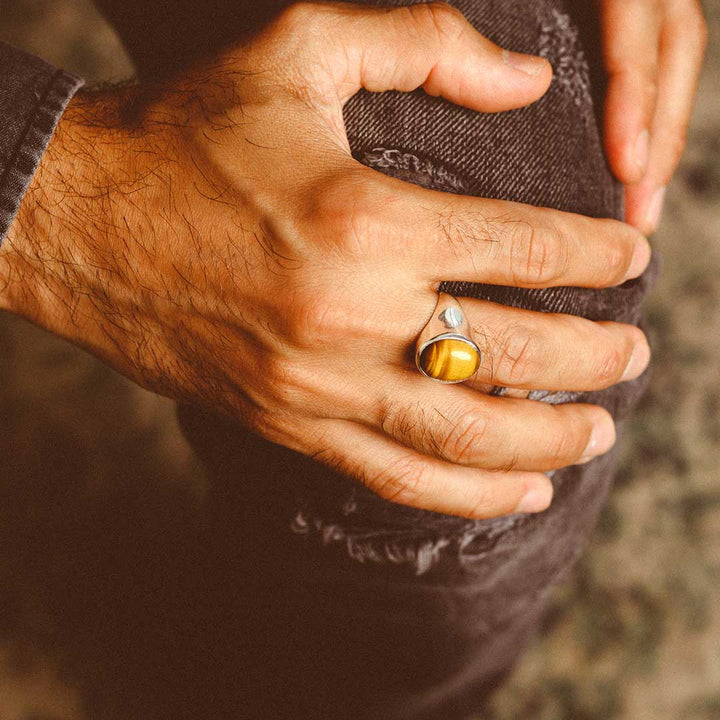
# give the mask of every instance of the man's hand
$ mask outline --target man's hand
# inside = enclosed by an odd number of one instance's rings
[[[609,76],[605,118],[605,140],[611,168],[621,182],[626,184],[626,220],[647,234],[654,232],[660,217],[665,191],[683,151],[707,37],[706,27],[699,0],[600,0],[605,60]]]
[[[635,327],[519,310],[471,299],[461,301],[484,354],[474,385],[444,386],[421,376],[412,363],[413,343],[434,309],[441,280],[463,280],[528,287],[614,285],[641,274],[649,259],[648,241],[628,225],[500,201],[450,195],[410,185],[371,170],[352,159],[342,121],[342,104],[362,87],[372,91],[423,89],[480,111],[498,111],[531,103],[547,90],[552,72],[544,60],[505,52],[478,34],[458,13],[443,5],[418,5],[397,10],[302,4],[289,9],[253,41],[160,90],[131,127],[120,118],[138,105],[137,89],[77,98],[63,118],[0,255],[0,304],[92,351],[138,383],[166,395],[219,409],[268,439],[312,456],[346,473],[392,501],[472,517],[545,509],[553,489],[543,471],[585,461],[608,450],[614,441],[614,424],[605,409],[580,403],[557,406],[520,399],[489,397],[478,390],[487,382],[528,389],[596,390],[641,374],[650,354],[643,333]]]

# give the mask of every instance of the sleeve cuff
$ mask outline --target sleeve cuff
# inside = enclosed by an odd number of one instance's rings
[[[58,122],[71,98],[83,84],[83,80],[72,74],[56,68],[41,59],[0,43],[0,244],[5,237],[16,215],[22,199],[46,149]]]

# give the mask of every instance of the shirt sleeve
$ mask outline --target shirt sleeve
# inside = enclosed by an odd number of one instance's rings
[[[19,207],[20,203],[52,135],[58,121],[71,98],[83,84],[82,79],[62,70],[58,69],[41,59],[23,52],[4,43],[0,43],[0,244],[5,237]]]

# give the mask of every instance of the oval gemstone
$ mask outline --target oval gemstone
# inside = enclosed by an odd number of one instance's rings
[[[422,350],[419,359],[419,363],[423,371],[430,377],[447,382],[458,382],[470,378],[478,369],[480,362],[479,354],[473,346],[462,340],[455,338],[443,338],[432,343]]]

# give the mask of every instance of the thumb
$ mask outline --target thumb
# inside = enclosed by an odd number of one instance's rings
[[[327,24],[333,30],[326,36],[322,54],[343,103],[362,88],[375,92],[390,90],[409,91],[421,87],[430,95],[441,96],[452,102],[483,112],[496,112],[525,106],[540,98],[548,88],[553,75],[550,64],[544,58],[511,52],[496,45],[476,31],[460,12],[448,4],[432,2],[391,9],[341,5],[317,5],[313,7],[336,15],[334,22]]]

